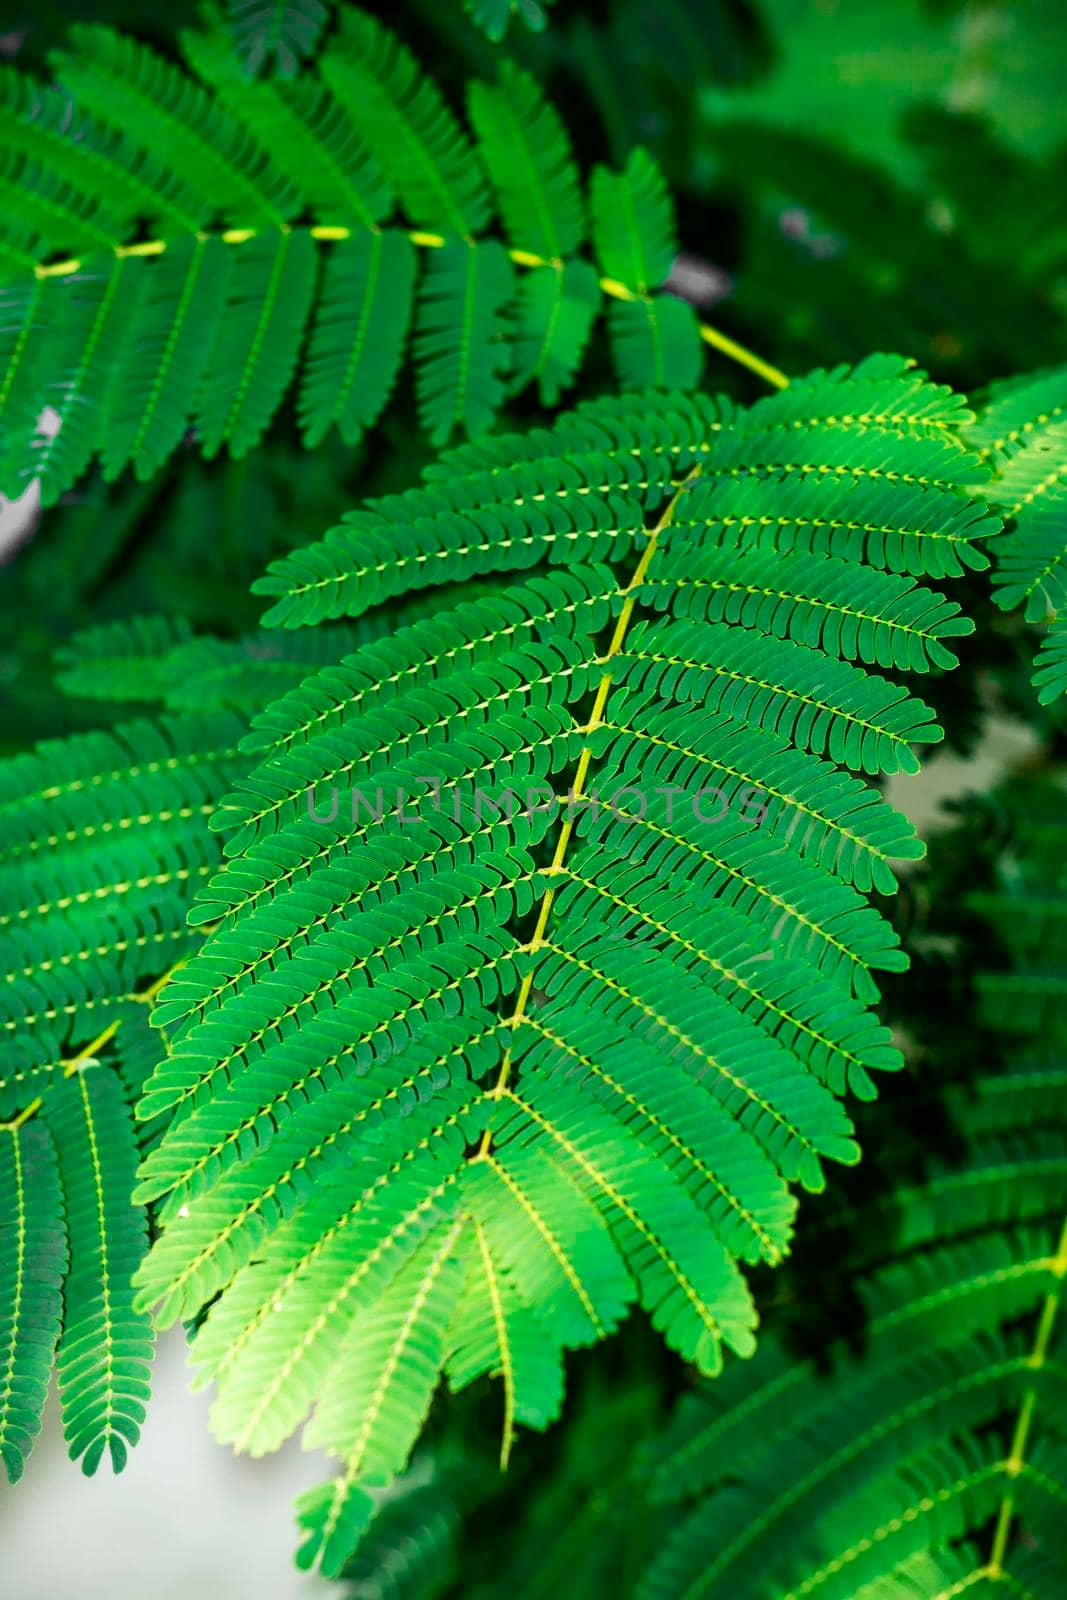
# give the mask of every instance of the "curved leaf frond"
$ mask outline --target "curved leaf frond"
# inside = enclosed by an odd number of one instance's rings
[[[218,17],[183,40],[198,81],[151,50],[102,26],[77,26],[53,59],[58,87],[46,89],[12,75],[0,105],[0,188],[8,171],[21,199],[0,228],[0,397],[6,405],[0,483],[13,495],[37,479],[46,505],[58,499],[98,456],[110,478],[130,467],[143,479],[158,471],[191,428],[205,453],[243,456],[258,443],[292,387],[305,443],[316,445],[334,426],[350,445],[381,418],[411,349],[420,421],[434,442],[487,429],[509,395],[535,380],[549,405],[576,379],[600,306],[609,299],[617,370],[626,384],[695,385],[701,365],[701,335],[690,307],[659,292],[675,249],[671,200],[650,156],[640,152],[621,176],[598,170],[593,183],[594,241],[603,279],[585,255],[585,201],[564,125],[531,76],[505,64],[497,83],[470,87],[472,138],[406,46],[372,17],[346,6],[315,66],[292,77],[297,57],[310,52],[325,6],[234,2],[237,50]],[[280,73],[254,76],[269,56]],[[46,405],[57,425],[40,431]]]
[[[275,625],[374,616],[382,600],[421,595],[431,609],[366,642],[268,707],[244,742],[255,764],[213,816],[227,859],[192,914],[214,931],[161,992],[154,1014],[172,1043],[146,1084],[139,1115],[171,1119],[143,1160],[135,1198],[156,1207],[162,1231],[139,1273],[140,1301],[163,1320],[204,1317],[192,1347],[202,1381],[215,1383],[218,1435],[256,1453],[276,1447],[300,1422],[343,1463],[337,1484],[307,1502],[305,1559],[336,1567],[370,1515],[363,1493],[404,1468],[440,1374],[457,1388],[489,1373],[502,1378],[506,1458],[516,1425],[544,1426],[560,1409],[562,1352],[603,1339],[638,1305],[668,1345],[709,1374],[754,1346],[755,1313],[742,1266],[781,1260],[790,1248],[798,1187],[822,1189],[828,1165],[858,1156],[845,1096],[867,1097],[900,1057],[871,1010],[878,973],[905,965],[896,937],[863,890],[893,887],[891,859],[921,852],[912,830],[860,775],[913,768],[912,745],[939,736],[928,709],[874,668],[950,663],[942,642],[967,628],[950,602],[909,575],[982,562],[969,540],[997,526],[962,490],[978,468],[958,439],[967,411],[893,357],[804,379],[797,395],[742,411],[727,402],[656,394],[590,404],[533,434],[458,447],[412,489],[354,512],[322,541],[281,560],[263,582]],[[718,512],[745,485],[757,539]],[[898,529],[900,546],[852,525],[848,507],[862,493],[875,530]],[[772,516],[802,486],[812,519]],[[946,559],[934,534],[953,527],[960,549]],[[844,573],[855,573],[856,608],[844,615]],[[808,527],[816,517],[827,545],[811,558]]]

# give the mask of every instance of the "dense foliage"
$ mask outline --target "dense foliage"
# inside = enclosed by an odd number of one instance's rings
[[[996,96],[982,119],[944,92],[859,141],[811,125],[809,91],[826,25],[802,4],[641,7],[470,0],[466,16],[424,0],[384,20],[347,4],[231,2],[128,32],[120,7],[29,24],[0,87],[0,487],[6,493],[5,744],[0,777],[0,1456],[18,1492],[54,1372],[71,1457],[121,1469],[147,1415],[154,1330],[183,1320],[219,1439],[258,1456],[302,1427],[332,1474],[299,1502],[300,1560],[359,1596],[631,1595],[647,1600],[1063,1595],[1067,1438],[1060,1297],[1067,1272],[1064,1023],[1067,980],[1063,709],[1067,686],[1067,230],[1049,196],[1065,159],[1054,138],[1028,143]],[[1026,732],[1020,765],[930,829],[907,814],[932,744],[990,770],[1006,723]],[[917,41],[948,37],[954,8],[906,8]],[[876,9],[842,36],[878,48]],[[1042,29],[1034,4],[1029,65],[1038,98]],[[998,180],[976,189],[975,149]]]

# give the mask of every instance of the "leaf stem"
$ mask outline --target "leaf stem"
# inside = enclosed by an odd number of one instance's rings
[[[1043,1367],[1054,1329],[1061,1299],[1064,1279],[1067,1274],[1067,1220],[1065,1220],[1058,1247],[1057,1256],[1050,1266],[1054,1282],[1045,1299],[1037,1326],[1034,1345],[1027,1364],[1036,1373]],[[1011,1485],[1025,1467],[1025,1456],[1037,1400],[1036,1383],[1031,1383],[1024,1394],[1017,1419],[1009,1455],[1003,1467]],[[1014,1490],[1009,1486],[1000,1504],[987,1572],[996,1580],[1004,1574],[1003,1564],[1008,1544],[1014,1512]]]
[[[584,733],[589,736],[601,725],[613,680],[609,664],[622,650],[637,602],[637,591],[644,580],[661,534],[669,525],[679,500],[690,482],[699,475],[701,468],[694,466],[671,498],[656,525],[650,530],[644,550],[625,588],[620,591],[624,601],[602,664],[604,668]],[[592,746],[587,741],[581,750],[569,797],[568,812],[562,824],[551,863],[545,871],[548,876],[560,873],[573,834],[575,805],[584,798],[584,789],[592,759]],[[543,894],[534,931],[525,948],[532,958],[542,946],[556,891],[551,883]],[[533,983],[535,963],[532,959],[522,981],[508,1028],[512,1036],[524,1019]],[[501,1098],[507,1088],[512,1062],[512,1046],[509,1042],[504,1055],[497,1081],[490,1093],[491,1098]],[[486,1156],[491,1145],[492,1132],[485,1129],[477,1156]]]
[[[124,1018],[119,1017],[112,1020],[92,1041],[63,1063],[63,1077],[73,1076],[84,1063],[94,1058],[118,1031]],[[163,986],[184,963],[183,957],[144,989],[125,997],[132,1002],[148,1003],[154,999]],[[27,1122],[41,1109],[43,1096],[38,1096],[9,1121],[0,1122],[0,1130],[15,1131]]]
[[[709,324],[699,320],[698,327],[701,339],[710,346],[756,375],[775,388],[785,388],[789,382],[788,376],[740,343]],[[151,257],[165,253],[169,242],[164,239],[153,239],[129,245],[114,246],[114,255],[120,259],[129,256]],[[72,276],[83,267],[81,258],[69,258],[60,261],[37,265],[34,269],[37,278]],[[333,225],[314,225],[306,229],[310,237],[324,244],[345,240],[359,230]],[[517,248],[510,248],[507,254],[516,265],[529,269],[550,266],[558,271],[563,263]],[[614,298],[630,300],[646,298],[615,279],[601,276],[599,283],[602,293]],[[410,229],[407,236],[418,248],[442,248],[447,242],[445,235]],[[226,244],[240,244],[256,236],[257,229],[233,228],[214,235]],[[200,230],[195,237],[203,240],[213,235]],[[282,224],[279,231],[290,232],[290,225]]]

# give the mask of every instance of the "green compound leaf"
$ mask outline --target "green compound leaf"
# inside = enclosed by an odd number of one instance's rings
[[[67,1257],[63,1207],[55,1153],[47,1130],[40,1123],[0,1129],[0,1421],[0,1455],[11,1483],[18,1482],[40,1424],[62,1317],[62,1286]]]
[[[56,1359],[65,1435],[72,1460],[81,1458],[83,1472],[92,1476],[106,1452],[116,1472],[125,1465],[128,1449],[137,1443],[150,1391],[149,1373],[154,1341],[150,1323],[133,1309],[132,1279],[147,1247],[147,1220],[143,1209],[132,1204],[130,1196],[138,1155],[132,1120],[119,1079],[108,1069],[88,1066],[49,1091],[43,1111],[56,1143],[70,1242],[71,1266],[64,1290],[64,1325]]]

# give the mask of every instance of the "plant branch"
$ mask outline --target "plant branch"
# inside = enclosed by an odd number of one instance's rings
[[[73,1076],[86,1062],[94,1058],[115,1035],[124,1020],[121,1016],[114,1019],[89,1043],[63,1064],[63,1074],[65,1078]],[[130,1001],[150,1004],[165,984],[184,963],[183,958],[171,966],[149,986],[126,997]],[[0,1122],[0,1129],[16,1130],[32,1118],[41,1109],[42,1097],[38,1096],[9,1121]]]
[[[787,375],[740,343],[709,324],[699,320],[698,326],[701,339],[710,346],[753,373],[775,388],[785,388],[789,382]],[[165,239],[153,239],[132,244],[113,247],[116,258],[162,255],[168,247]],[[35,273],[38,278],[70,276],[79,271],[83,263],[79,257],[36,266]],[[564,263],[523,250],[508,249],[509,258],[518,266],[530,269],[549,266],[559,270]],[[312,238],[324,243],[340,241],[351,237],[355,230],[343,226],[315,225],[306,230]],[[598,281],[602,293],[624,301],[646,298],[615,279],[602,276]],[[448,242],[443,235],[414,230],[408,232],[408,237],[418,248],[441,248]],[[223,243],[237,245],[257,235],[257,229],[228,229],[216,235]],[[201,231],[196,236],[201,239],[212,237],[209,233]],[[289,225],[281,225],[280,232],[289,231]]]
[[[1014,1512],[1014,1491],[1011,1485],[1025,1467],[1025,1456],[1037,1400],[1037,1385],[1032,1382],[1024,1394],[1017,1419],[1009,1454],[1003,1468],[1009,1479],[1009,1487],[1001,1501],[987,1571],[995,1579],[1004,1575],[1003,1563],[1008,1544]],[[1067,1220],[1065,1220],[1059,1243],[1057,1255],[1051,1266],[1054,1283],[1044,1302],[1036,1331],[1034,1346],[1026,1365],[1036,1373],[1043,1367],[1054,1330],[1067,1271]]]
[[[636,567],[621,594],[624,601],[607,651],[601,662],[604,668],[584,733],[589,736],[601,725],[613,680],[609,664],[622,650],[637,602],[637,592],[644,579],[657,547],[659,536],[669,525],[679,500],[688,485],[700,472],[699,464],[691,470],[671,498],[659,520],[649,533],[647,542]],[[581,751],[570,793],[568,814],[563,821],[551,863],[545,875],[561,874],[573,831],[573,808],[584,796],[584,789],[592,759],[592,746],[586,742]],[[533,956],[542,947],[556,889],[550,884],[542,898],[534,931],[525,949]],[[512,1034],[523,1021],[533,984],[534,964],[532,960],[522,982],[508,1027]],[[505,1052],[497,1082],[490,1094],[496,1098],[502,1097],[507,1087],[512,1059],[512,1048],[510,1044]],[[491,1143],[491,1132],[486,1129],[478,1154],[486,1155]]]

